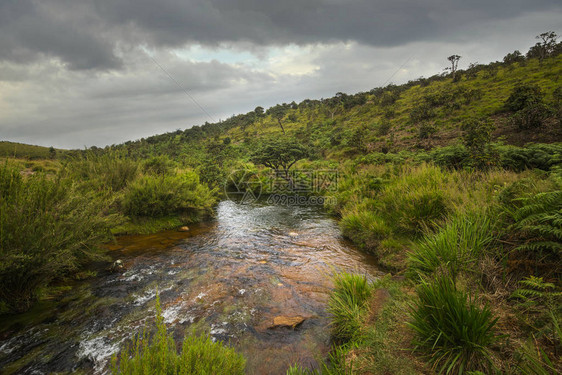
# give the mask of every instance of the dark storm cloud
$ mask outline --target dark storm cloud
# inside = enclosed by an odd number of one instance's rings
[[[0,0],[0,60],[20,62],[29,62],[45,56],[59,58],[71,69],[111,69],[121,67],[121,51],[141,45],[157,48],[177,47],[192,43],[212,45],[247,43],[257,46],[328,43],[343,41],[354,41],[371,46],[393,46],[426,39],[446,39],[463,27],[471,24],[511,18],[530,12],[561,9],[560,0],[524,0],[470,1],[427,0],[422,1],[386,0],[186,0],[100,0],[90,1],[68,0]]]

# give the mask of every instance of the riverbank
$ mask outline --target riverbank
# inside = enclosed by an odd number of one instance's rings
[[[515,172],[506,170],[468,171],[445,169],[434,165],[416,164],[382,165],[360,164],[348,169],[337,193],[338,205],[330,208],[338,215],[343,233],[365,251],[373,254],[379,265],[393,276],[372,285],[372,297],[363,306],[346,305],[345,313],[354,312],[340,321],[356,321],[356,335],[347,338],[334,349],[344,359],[333,361],[337,370],[363,374],[446,372],[445,364],[453,369],[508,373],[555,373],[561,370],[560,347],[560,294],[557,288],[561,267],[558,255],[562,183],[559,169]],[[488,327],[485,334],[477,332],[478,327]],[[456,327],[466,327],[466,332],[452,331]],[[335,311],[336,326],[340,312]],[[461,347],[464,353],[456,352]]]

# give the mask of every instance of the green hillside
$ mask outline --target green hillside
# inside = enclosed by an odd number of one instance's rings
[[[40,146],[31,145],[20,143],[5,141],[0,141],[0,157],[24,158],[27,159],[52,159],[64,152],[63,150],[59,150],[52,148]]]
[[[335,159],[373,152],[398,152],[406,150],[430,149],[457,143],[460,139],[462,123],[471,118],[483,118],[493,120],[494,127],[493,138],[508,144],[521,146],[531,142],[550,143],[562,140],[562,130],[559,111],[562,69],[562,54],[540,61],[536,57],[520,61],[474,66],[464,71],[457,72],[455,80],[449,75],[438,75],[409,82],[399,86],[391,85],[352,95],[340,93],[331,98],[318,100],[305,100],[299,103],[281,104],[270,108],[262,113],[261,106],[252,112],[231,117],[225,121],[151,137],[134,142],[128,142],[124,145],[135,154],[165,153],[170,155],[191,154],[195,145],[197,149],[203,144],[220,139],[230,138],[235,145],[251,149],[259,139],[276,136],[285,132],[319,151],[326,157]],[[545,114],[539,131],[519,128],[511,118],[512,113],[505,108],[505,103],[515,87],[535,85],[540,88],[543,102],[549,109]]]

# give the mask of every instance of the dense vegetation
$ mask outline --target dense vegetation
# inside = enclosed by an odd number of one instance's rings
[[[333,315],[334,352],[321,373],[415,374],[420,373],[500,373],[551,374],[562,372],[561,335],[562,163],[562,46],[548,33],[525,56],[517,51],[506,55],[503,61],[485,65],[471,64],[469,68],[352,95],[338,93],[332,98],[281,104],[268,109],[261,108],[217,122],[101,149],[67,152],[44,161],[22,160],[8,161],[0,172],[0,251],[0,299],[7,309],[19,311],[29,307],[49,281],[72,276],[89,260],[101,256],[95,245],[117,233],[159,230],[198,220],[209,212],[234,170],[248,171],[262,180],[271,169],[282,173],[291,190],[304,175],[289,175],[290,170],[338,169],[337,192],[326,188],[318,193],[335,198],[326,208],[339,220],[344,235],[375,257],[390,276],[372,283],[360,275],[336,275],[329,308]],[[116,371],[140,374],[153,360],[177,370],[197,356],[223,355],[238,366],[243,363],[232,353],[203,339],[190,339],[178,355],[160,321],[152,347],[145,336],[135,341],[130,357],[123,357]],[[289,374],[310,373],[307,369],[292,367]]]
[[[0,306],[2,310],[24,311],[30,308],[51,281],[82,276],[83,267],[90,261],[103,259],[103,252],[98,245],[110,240],[113,234],[148,232],[181,225],[199,220],[210,214],[216,198],[216,192],[200,182],[196,172],[179,168],[167,158],[159,158],[137,161],[112,153],[97,155],[87,153],[83,156],[60,162],[47,170],[43,168],[34,172],[20,173],[25,164],[6,161],[0,167],[0,266]]]

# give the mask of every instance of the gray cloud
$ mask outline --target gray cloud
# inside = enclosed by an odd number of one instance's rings
[[[438,73],[447,65],[446,56],[454,53],[462,56],[461,68],[476,60],[483,63],[500,59],[515,48],[524,51],[535,42],[534,36],[547,30],[562,31],[560,1],[500,0],[496,1],[310,0],[265,1],[261,0],[162,0],[158,2],[146,0],[0,0],[0,139],[67,148],[112,144],[200,124],[210,119],[153,61],[151,55],[216,120],[252,110],[258,105],[267,107],[278,103],[333,96],[337,91],[350,92],[365,91],[391,81],[397,83]]]
[[[24,62],[47,56],[60,58],[71,69],[115,69],[121,66],[120,50],[142,45],[160,48],[181,46],[194,43],[208,45],[247,43],[264,46],[274,45],[327,43],[353,41],[372,46],[395,46],[427,39],[447,39],[458,29],[470,24],[513,18],[532,11],[559,11],[562,7],[558,0],[499,0],[495,1],[473,0],[434,0],[416,1],[394,0],[194,0],[99,0],[90,2],[73,0],[3,0],[0,4],[0,59],[19,62]]]

